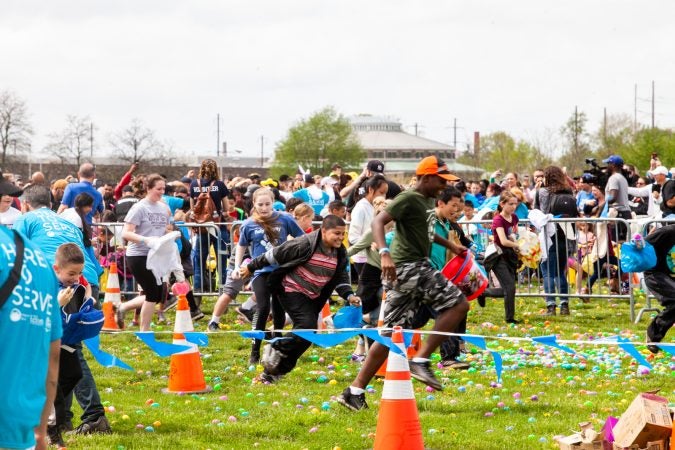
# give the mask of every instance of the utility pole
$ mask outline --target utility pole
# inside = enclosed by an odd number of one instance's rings
[[[260,152],[261,150],[260,157],[260,168],[264,167],[263,166],[264,160],[264,137],[262,134],[260,137],[260,146],[261,144]]]
[[[652,108],[651,113],[651,124],[652,130],[655,126],[655,84],[653,80],[652,82],[652,95],[651,104]]]
[[[220,115],[218,112],[217,117],[217,139],[216,150],[216,154],[217,158],[219,156],[220,146]]]
[[[637,133],[637,84],[635,84],[634,87],[634,118],[633,133]]]
[[[93,158],[94,144],[94,133],[93,135],[94,126],[93,122],[91,122],[90,127],[90,158]]]
[[[457,120],[458,119],[454,118],[453,133],[453,145],[456,151],[457,145]]]

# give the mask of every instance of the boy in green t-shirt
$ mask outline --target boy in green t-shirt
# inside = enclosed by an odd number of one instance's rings
[[[421,308],[428,307],[438,312],[433,331],[452,332],[466,316],[469,306],[463,293],[437,270],[431,266],[429,258],[432,242],[441,244],[457,254],[464,252],[466,248],[442,238],[434,232],[435,218],[434,200],[446,187],[448,181],[458,180],[435,155],[421,160],[416,172],[418,180],[415,189],[400,193],[385,210],[375,217],[372,226],[373,237],[381,256],[382,275],[387,293],[384,315],[384,326],[388,328],[399,325],[410,330],[414,318]],[[367,407],[364,394],[365,388],[388,355],[388,348],[376,342],[370,349],[363,365],[352,385],[346,388],[337,401],[354,411]],[[442,385],[435,377],[430,367],[429,356],[444,341],[446,336],[433,334],[428,336],[418,352],[409,362],[412,376],[437,390],[442,390]],[[391,249],[386,248],[384,226],[396,219],[396,232]]]

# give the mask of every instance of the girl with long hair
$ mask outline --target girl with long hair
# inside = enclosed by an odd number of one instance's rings
[[[373,203],[374,198],[379,197],[385,197],[388,190],[388,184],[386,179],[381,174],[377,174],[366,181],[364,185],[365,194],[355,205],[352,211],[348,234],[348,240],[351,245],[355,244],[370,228],[375,214]],[[353,256],[352,259],[359,275],[367,259],[366,251],[361,251]]]
[[[235,266],[231,276],[237,280],[240,276],[240,267],[247,248],[249,249],[251,258],[255,258],[263,254],[286,241],[289,235],[295,237],[301,237],[304,233],[290,214],[273,210],[274,194],[269,188],[260,188],[253,193],[253,205],[250,218],[243,222],[235,255]],[[255,295],[257,306],[252,325],[254,330],[264,331],[269,314],[272,309],[274,329],[278,330],[282,329],[285,323],[285,313],[275,294],[271,292],[268,286],[268,278],[271,272],[276,269],[277,265],[270,265],[254,273],[252,279],[252,289]],[[260,355],[261,339],[253,339],[249,363],[256,364],[260,361]]]

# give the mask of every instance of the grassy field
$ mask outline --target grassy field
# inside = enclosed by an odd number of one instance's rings
[[[276,385],[250,385],[257,368],[247,368],[249,341],[227,331],[209,335],[210,345],[201,349],[205,375],[214,392],[202,395],[167,396],[159,391],[167,385],[169,358],[159,358],[131,334],[101,335],[102,347],[134,367],[135,372],[103,368],[94,362],[90,363],[114,431],[113,435],[68,437],[68,448],[149,449],[183,448],[188,449],[363,449],[373,446],[382,381],[374,381],[366,398],[371,408],[354,414],[333,400],[350,382],[360,367],[349,360],[354,342],[328,349],[311,347],[296,369]],[[663,352],[651,360],[655,370],[641,374],[631,358],[615,346],[571,345],[582,357],[517,341],[489,341],[490,348],[502,352],[505,367],[502,383],[497,385],[492,356],[470,346],[466,358],[473,366],[467,371],[441,370],[438,375],[444,380],[445,391],[429,394],[421,383],[413,381],[426,448],[435,449],[557,449],[553,436],[577,429],[578,422],[591,421],[599,428],[609,414],[619,416],[639,391],[661,389],[661,393],[675,402],[675,357]],[[555,334],[561,339],[589,340],[618,334],[643,343],[648,316],[638,326],[629,322],[628,304],[596,299],[587,305],[573,299],[570,317],[542,318],[543,299],[526,298],[517,300],[517,316],[525,320],[521,326],[504,326],[502,302],[489,299],[485,309],[472,305],[468,333],[492,336],[528,337]],[[247,329],[229,313],[222,321],[230,331]],[[199,332],[205,330],[206,318],[195,326]],[[208,310],[212,303],[207,299],[202,309]],[[638,346],[642,354],[649,355],[644,346]],[[675,331],[666,340],[675,341]]]

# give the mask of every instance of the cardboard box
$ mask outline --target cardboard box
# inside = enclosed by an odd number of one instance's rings
[[[646,448],[649,442],[665,441],[672,434],[672,421],[668,408],[668,400],[663,397],[649,393],[640,393],[621,416],[612,431],[615,446],[619,448],[629,448],[637,444],[640,449]]]
[[[579,424],[581,431],[565,437],[558,439],[559,448],[562,450],[603,450],[602,436],[594,431],[590,422],[584,422]]]
[[[657,441],[651,441],[647,443],[645,447],[640,447],[639,445],[635,444],[628,447],[621,447],[614,444],[614,450],[668,450],[666,445],[666,440],[661,440]]]

